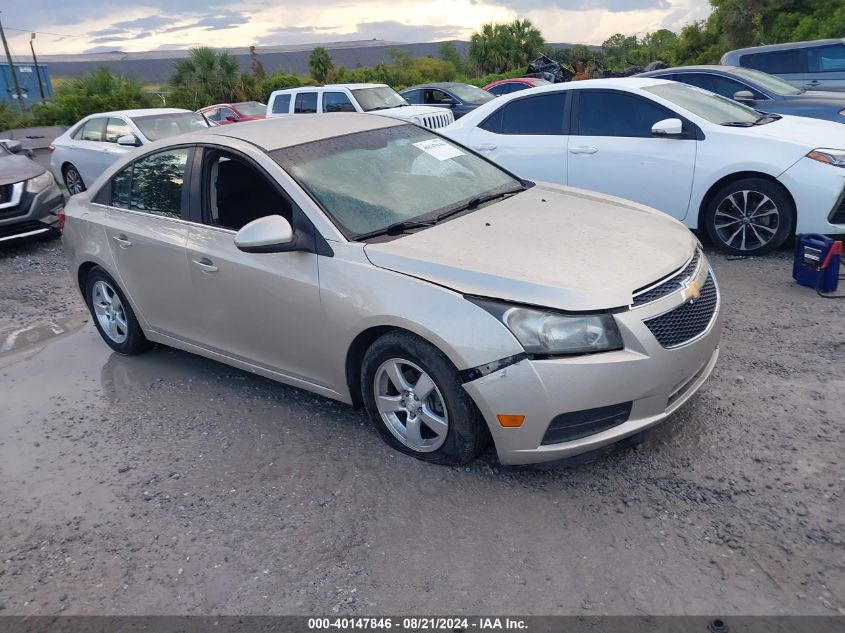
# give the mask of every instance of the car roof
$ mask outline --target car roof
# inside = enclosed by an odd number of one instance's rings
[[[373,114],[340,112],[326,116],[316,115],[303,115],[271,118],[240,123],[236,125],[220,126],[173,137],[180,143],[185,143],[188,138],[197,142],[212,141],[221,136],[246,141],[267,151],[271,151],[284,148],[365,131],[410,124],[397,119]]]
[[[327,90],[343,88],[352,90],[359,89],[385,87],[390,87],[386,84],[370,83],[350,83],[346,84],[335,84],[313,85],[308,85],[281,89],[273,91],[273,94],[301,90]]]
[[[111,116],[119,115],[131,117],[165,114],[184,113],[193,113],[193,111],[177,108],[147,108],[145,109],[133,109],[95,113],[84,118],[89,118]]]
[[[830,45],[845,44],[845,38],[837,38],[835,39],[827,39],[776,44],[742,48],[730,51],[723,56],[723,59],[729,56],[740,55],[751,53],[770,52],[775,51],[797,49],[819,46]]]

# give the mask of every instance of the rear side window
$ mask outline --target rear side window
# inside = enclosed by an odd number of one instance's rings
[[[701,73],[682,73],[674,75],[675,80],[693,86],[710,91],[714,91],[712,75]],[[660,76],[661,79],[668,78],[664,76]]]
[[[807,49],[809,72],[840,72],[845,71],[845,44],[835,45]]]
[[[73,138],[77,140],[94,141],[102,141],[103,130],[106,120],[103,118],[95,118],[86,122],[74,133]]]
[[[109,118],[107,124],[105,138],[106,142],[115,143],[120,137],[133,134],[131,127],[124,120],[117,118]]]
[[[289,113],[290,109],[290,104],[291,94],[279,94],[274,98],[272,108],[272,113],[277,114],[285,114]]]
[[[171,218],[181,218],[183,207],[183,187],[188,159],[191,151],[188,147],[151,154],[137,161],[113,177],[111,184],[111,206],[138,211]]]
[[[417,105],[422,104],[423,91],[419,89],[401,93],[408,103]]]
[[[323,112],[356,112],[355,108],[348,96],[342,92],[325,92],[323,95]]]
[[[578,134],[584,136],[643,137],[652,138],[651,128],[656,122],[669,118],[677,118],[676,114],[657,104],[629,94],[611,91],[580,91],[578,123]]]
[[[508,103],[486,120],[480,127],[494,133],[513,135],[560,135],[566,133],[564,117],[567,94],[562,92],[517,99]]]
[[[513,89],[514,84],[500,84],[490,88],[489,91],[493,94],[499,96],[510,93]]]
[[[317,92],[304,92],[296,95],[294,113],[317,113]]]
[[[744,67],[748,67],[774,74],[780,74],[801,73],[806,72],[806,51],[802,49],[787,50],[743,55],[740,60],[740,65]]]

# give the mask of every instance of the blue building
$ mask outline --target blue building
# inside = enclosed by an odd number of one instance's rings
[[[40,78],[45,100],[51,98],[53,93],[47,65],[39,64],[37,68],[34,64],[15,63],[14,67],[18,82],[24,98],[25,109],[41,101],[41,91],[39,87],[39,78]],[[0,63],[0,99],[18,108],[18,99],[15,89],[15,85],[8,63]]]

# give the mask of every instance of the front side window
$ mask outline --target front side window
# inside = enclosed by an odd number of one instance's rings
[[[136,161],[113,178],[111,184],[111,205],[117,207],[173,218],[181,218],[183,205],[183,186],[188,158],[191,151],[188,147],[148,155]]]
[[[382,230],[399,222],[424,218],[430,219],[450,209],[455,209],[479,196],[522,189],[523,185],[512,176],[497,166],[426,130],[410,125],[396,125],[276,150],[270,154],[309,194],[327,213],[347,238],[356,239],[368,233]]]
[[[348,96],[342,92],[323,92],[323,112],[356,112],[355,108]]]
[[[106,120],[105,118],[95,118],[87,121],[83,125],[75,134],[74,138],[79,140],[101,142],[103,135],[103,131]]]
[[[845,44],[839,44],[807,49],[809,72],[840,72],[845,71]]]
[[[610,91],[581,91],[580,96],[578,122],[578,134],[585,136],[600,136],[652,138],[652,126],[659,121],[669,118],[675,118],[675,114],[660,105],[626,93]],[[669,85],[684,87],[678,83]]]
[[[212,109],[202,111],[203,115],[209,120],[215,122],[220,120],[220,108],[214,108]]]
[[[201,114],[194,112],[186,112],[182,113],[174,113],[131,117],[134,123],[148,140],[154,141],[186,133],[208,129],[208,125]]]
[[[122,119],[118,118],[109,118],[107,123],[105,137],[106,142],[115,143],[120,137],[134,134],[128,123]]]
[[[220,109],[220,115],[219,113],[220,120],[228,120],[228,117],[233,117],[233,119],[237,119],[238,117],[234,111],[230,108],[225,107]]]
[[[438,89],[426,90],[425,104],[442,105],[445,101],[454,103],[455,99],[443,91]]]
[[[750,92],[755,100],[766,100],[768,97],[755,88],[731,78],[719,75],[713,75],[713,86],[712,91],[722,96],[733,99],[735,94],[741,91]]]
[[[294,109],[294,113],[317,113],[317,92],[304,92],[296,95]]]
[[[276,95],[273,101],[272,112],[274,114],[288,114],[290,110],[290,105],[291,95],[288,93]]]
[[[745,124],[749,125],[755,123],[761,116],[758,111],[721,96],[703,91],[680,83],[666,83],[643,88],[643,90],[662,98],[708,121],[719,125],[734,124]],[[581,108],[583,112],[583,100]]]
[[[258,169],[245,160],[235,155],[215,150],[206,150],[204,156],[204,223],[236,231],[255,219],[275,214],[283,215],[290,223],[292,219],[292,206],[276,189]]]

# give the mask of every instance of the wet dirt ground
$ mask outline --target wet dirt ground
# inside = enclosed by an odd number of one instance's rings
[[[845,423],[845,301],[825,300],[791,282],[789,252],[741,261],[710,253],[724,296],[725,327],[720,363],[700,394],[636,448],[626,448],[577,467],[546,470],[501,468],[491,453],[465,469],[431,466],[396,453],[381,442],[362,413],[332,401],[162,346],[139,358],[118,357],[99,339],[69,278],[58,241],[0,251],[0,614],[480,614],[845,614]]]

